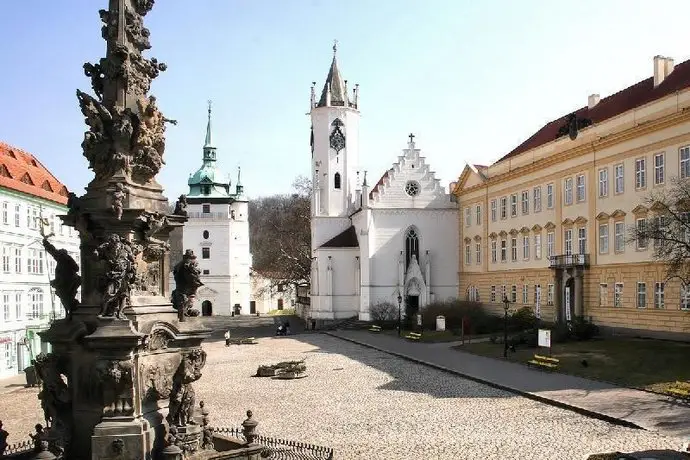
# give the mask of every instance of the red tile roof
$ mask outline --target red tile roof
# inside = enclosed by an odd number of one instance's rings
[[[601,99],[599,103],[591,109],[586,106],[578,109],[574,112],[577,118],[589,119],[596,124],[676,92],[690,87],[690,59],[675,66],[674,70],[655,88],[653,77],[648,78],[605,98]],[[548,123],[538,131],[513,150],[501,158],[499,162],[518,155],[529,150],[536,148],[555,140],[559,130],[565,123],[565,116]]]
[[[388,176],[389,172],[393,171],[392,167],[391,169],[386,171],[375,185],[370,192],[369,197],[370,195],[370,199],[373,199],[373,196],[375,192],[377,192],[379,187],[383,185],[385,180]]]
[[[0,141],[0,186],[5,188],[66,205],[68,192],[67,188],[50,173],[32,154]]]

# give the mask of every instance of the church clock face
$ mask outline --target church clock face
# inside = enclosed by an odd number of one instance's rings
[[[345,137],[341,130],[339,126],[336,126],[330,136],[330,147],[338,153],[345,148],[345,144],[346,142]]]

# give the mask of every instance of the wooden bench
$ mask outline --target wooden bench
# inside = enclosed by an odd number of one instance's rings
[[[422,335],[419,333],[410,332],[404,337],[409,340],[418,341],[421,339]]]
[[[546,356],[535,354],[532,359],[526,363],[530,366],[535,366],[544,369],[555,370],[559,367],[560,360],[558,359]]]
[[[370,332],[381,332],[381,327],[377,325],[372,325],[369,329]]]

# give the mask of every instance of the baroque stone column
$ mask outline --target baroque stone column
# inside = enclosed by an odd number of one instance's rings
[[[564,307],[564,298],[565,292],[563,280],[563,271],[559,269],[556,269],[554,279],[554,302],[555,318],[557,323],[565,322]]]
[[[162,116],[155,97],[148,94],[151,83],[167,66],[153,58],[145,58],[142,53],[151,47],[143,19],[151,9],[155,0],[109,0],[108,8],[99,11],[107,55],[96,63],[84,63],[84,74],[91,79],[92,95],[77,89],[77,98],[87,127],[81,147],[94,175],[83,196],[68,195],[68,214],[62,217],[64,223],[77,229],[81,240],[81,276],[76,272],[80,267],[44,239],[44,247],[58,261],[53,285],[68,311],[67,319],[56,321],[41,336],[53,346],[53,353],[37,356],[36,369],[44,379],[40,397],[47,423],[46,438],[52,450],[69,459],[154,459],[160,456],[169,426],[174,424],[188,453],[195,450],[200,428],[188,428],[194,402],[192,383],[200,377],[206,356],[200,346],[208,331],[192,320],[195,290],[200,284],[194,256],[190,251],[175,269],[176,289],[171,303],[169,248],[169,233],[187,220],[183,196],[171,214],[169,203],[155,178],[163,164],[166,123],[176,123]],[[81,302],[74,297],[80,284]]]

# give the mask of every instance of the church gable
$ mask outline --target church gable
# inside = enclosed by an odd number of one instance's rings
[[[382,177],[370,192],[371,206],[375,208],[454,208],[455,204],[451,201],[451,197],[441,185],[424,157],[420,155],[420,149],[415,148],[414,136],[410,134],[410,142],[408,142],[408,148],[403,150],[403,155],[399,156],[397,161]]]

